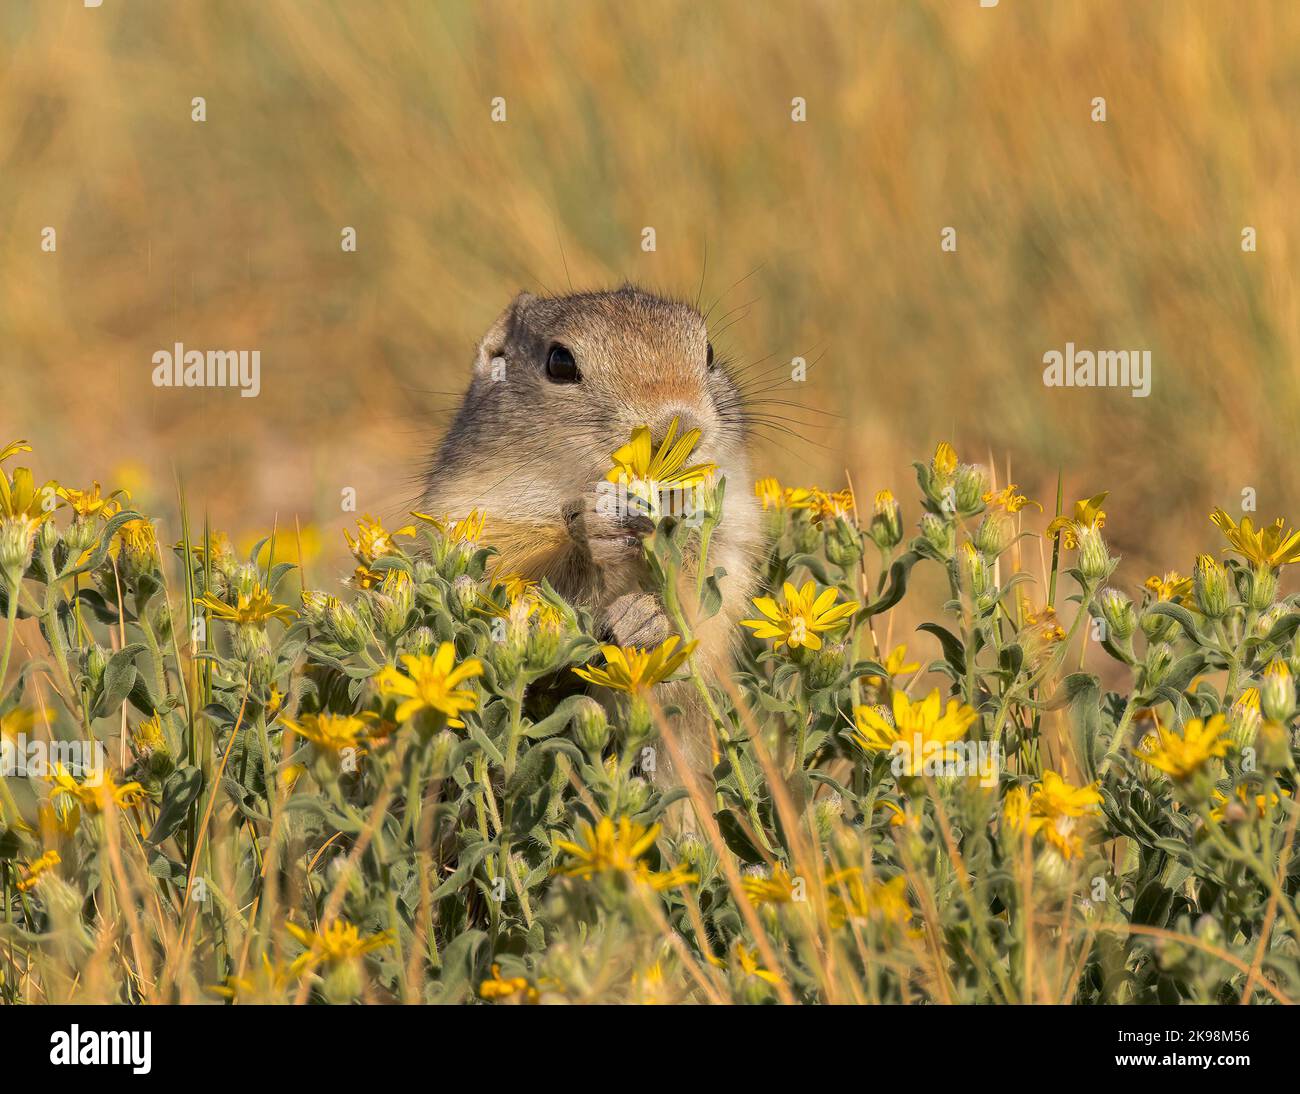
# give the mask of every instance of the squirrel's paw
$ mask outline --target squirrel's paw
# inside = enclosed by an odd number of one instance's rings
[[[605,613],[605,626],[614,644],[622,646],[653,647],[665,641],[673,632],[671,625],[657,597],[648,593],[639,592],[626,594],[615,599]]]
[[[621,564],[640,554],[640,538],[653,530],[654,524],[645,517],[635,513],[619,512],[609,495],[592,490],[568,506],[565,513],[565,522],[571,538],[586,547],[594,563],[599,566]]]

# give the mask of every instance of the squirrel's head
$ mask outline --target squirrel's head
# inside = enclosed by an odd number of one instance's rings
[[[676,417],[680,433],[699,428],[701,434],[691,462],[715,462],[724,473],[747,474],[743,459],[744,426],[740,392],[710,343],[705,320],[693,307],[627,286],[617,291],[581,293],[549,299],[521,292],[491,327],[478,346],[471,389],[459,425],[472,428],[475,438],[464,438],[486,455],[519,459],[522,477],[550,477],[568,486],[600,478],[608,467],[610,454],[627,441],[635,427],[647,425],[657,446]]]

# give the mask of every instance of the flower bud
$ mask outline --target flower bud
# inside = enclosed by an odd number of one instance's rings
[[[820,529],[812,523],[806,510],[797,510],[794,515],[793,522],[793,540],[796,550],[801,553],[812,553],[818,548],[821,536]]]
[[[432,654],[438,644],[436,635],[428,626],[421,626],[412,629],[405,637],[403,644],[405,651],[417,656]]]
[[[1251,576],[1249,598],[1249,606],[1257,611],[1264,611],[1273,603],[1276,597],[1278,581],[1277,571],[1267,566],[1256,566],[1250,572]]]
[[[807,686],[813,690],[823,690],[833,687],[840,680],[845,664],[845,652],[843,646],[825,643],[820,650],[815,651],[805,667]]]
[[[305,621],[314,626],[321,626],[324,622],[330,602],[334,599],[324,592],[313,590],[303,590],[300,596],[301,604],[301,616]]]
[[[875,495],[874,504],[874,512],[871,522],[869,532],[874,542],[883,550],[888,550],[898,545],[903,537],[901,507],[889,490],[882,490]]]
[[[332,962],[324,979],[323,994],[330,1003],[338,1005],[351,1002],[359,996],[363,989],[363,972],[362,963],[359,958],[353,957]]]
[[[1265,669],[1259,689],[1261,707],[1265,717],[1272,721],[1283,723],[1287,722],[1296,710],[1296,687],[1287,662],[1282,660],[1275,660]]]
[[[1147,682],[1148,686],[1153,687],[1159,684],[1167,675],[1174,661],[1174,651],[1168,643],[1161,642],[1154,645],[1148,650],[1145,665]]]
[[[932,513],[926,513],[920,520],[920,529],[924,538],[943,558],[951,558],[954,548],[954,530],[952,525]]]
[[[634,814],[640,812],[648,802],[650,795],[650,787],[646,780],[639,776],[633,776],[627,780],[620,795],[628,813]]]
[[[1199,611],[1209,619],[1214,620],[1223,618],[1227,614],[1229,603],[1228,579],[1225,567],[1218,561],[1205,553],[1197,557],[1193,576],[1195,598]]]
[[[104,649],[92,640],[84,655],[84,669],[89,681],[92,690],[97,690],[102,681],[108,660],[108,656]]]
[[[1092,525],[1085,525],[1077,530],[1078,554],[1079,568],[1086,582],[1093,585],[1109,576],[1113,568],[1107,549],[1099,529]]]
[[[1101,613],[1111,636],[1120,641],[1130,638],[1135,632],[1137,624],[1135,610],[1131,599],[1121,591],[1111,588],[1106,588],[1100,593],[1099,602]]]
[[[827,523],[824,527],[824,550],[829,561],[845,570],[854,569],[862,558],[861,539],[857,529],[842,517],[837,517],[833,523]]]
[[[985,558],[970,542],[962,544],[959,554],[959,564],[962,585],[969,591],[973,599],[979,598],[989,590],[990,578],[988,564]]]
[[[326,609],[325,620],[332,639],[349,652],[359,652],[366,644],[366,631],[357,610],[335,598],[330,598],[331,602]]]
[[[1261,638],[1267,638],[1271,633],[1273,629],[1288,613],[1288,607],[1281,603],[1275,603],[1266,610],[1260,613],[1255,625],[1254,633]],[[1297,670],[1292,665],[1293,673]]]
[[[431,758],[431,778],[436,779],[446,778],[450,771],[450,764],[453,751],[458,743],[458,739],[454,733],[444,728],[432,738],[430,754]]]
[[[53,520],[45,520],[41,525],[37,534],[37,548],[42,556],[52,553],[60,542],[60,534]]]
[[[465,573],[455,579],[451,585],[451,598],[452,604],[460,618],[467,618],[479,602],[479,594],[477,583]]]
[[[1242,692],[1230,709],[1228,717],[1230,737],[1239,752],[1254,745],[1261,722],[1260,697],[1258,689],[1251,687]]]
[[[244,562],[235,567],[230,576],[230,581],[232,589],[231,601],[237,601],[239,595],[250,596],[261,586],[261,573],[258,567],[250,562]]]
[[[814,805],[814,822],[818,836],[819,843],[825,844],[830,838],[843,813],[843,801],[841,795],[837,793],[832,793],[826,797],[818,799]]]
[[[1015,535],[1015,520],[1006,513],[999,511],[993,511],[986,514],[976,533],[975,546],[989,559],[995,558],[1012,543]]]
[[[78,518],[72,522],[65,534],[64,540],[72,554],[77,557],[92,547],[97,541],[99,537],[99,528],[94,521]]]
[[[609,728],[606,713],[601,704],[594,699],[584,696],[575,705],[573,720],[576,739],[582,749],[593,756],[599,756],[609,740]]]
[[[35,543],[37,523],[22,516],[0,518],[0,574],[4,575],[10,584],[16,584],[30,564]]]
[[[960,464],[957,469],[954,482],[957,511],[959,515],[968,516],[977,513],[984,507],[983,496],[988,490],[988,477],[986,472],[980,465]]]
[[[377,592],[372,594],[375,615],[381,635],[394,641],[405,632],[414,604],[414,591],[410,576],[402,570],[393,569],[386,573]]]

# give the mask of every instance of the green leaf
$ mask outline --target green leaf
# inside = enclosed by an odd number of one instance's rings
[[[190,805],[197,797],[203,786],[202,772],[197,767],[183,766],[171,772],[164,783],[159,812],[147,841],[156,845],[166,840],[184,820]]]

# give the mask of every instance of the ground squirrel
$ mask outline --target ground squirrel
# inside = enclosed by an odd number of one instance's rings
[[[760,522],[751,484],[741,392],[710,344],[705,319],[694,307],[631,287],[550,298],[520,293],[493,324],[478,346],[471,384],[427,472],[424,510],[461,516],[476,508],[487,513],[482,540],[502,552],[495,572],[549,580],[561,595],[592,610],[607,639],[624,646],[653,646],[674,632],[657,597],[646,591],[646,571],[639,536],[650,529],[648,522],[606,515],[607,506],[595,504],[612,455],[638,426],[648,426],[657,445],[676,417],[680,432],[699,428],[701,436],[691,462],[712,462],[727,480],[724,515],[709,545],[708,568],[724,568],[722,610],[696,629],[699,661],[707,673],[721,675],[732,670],[732,643],[738,641],[736,622],[750,609],[760,545]],[[710,758],[708,722],[689,687],[671,684],[663,700],[683,708],[681,737],[693,769],[706,771]]]

